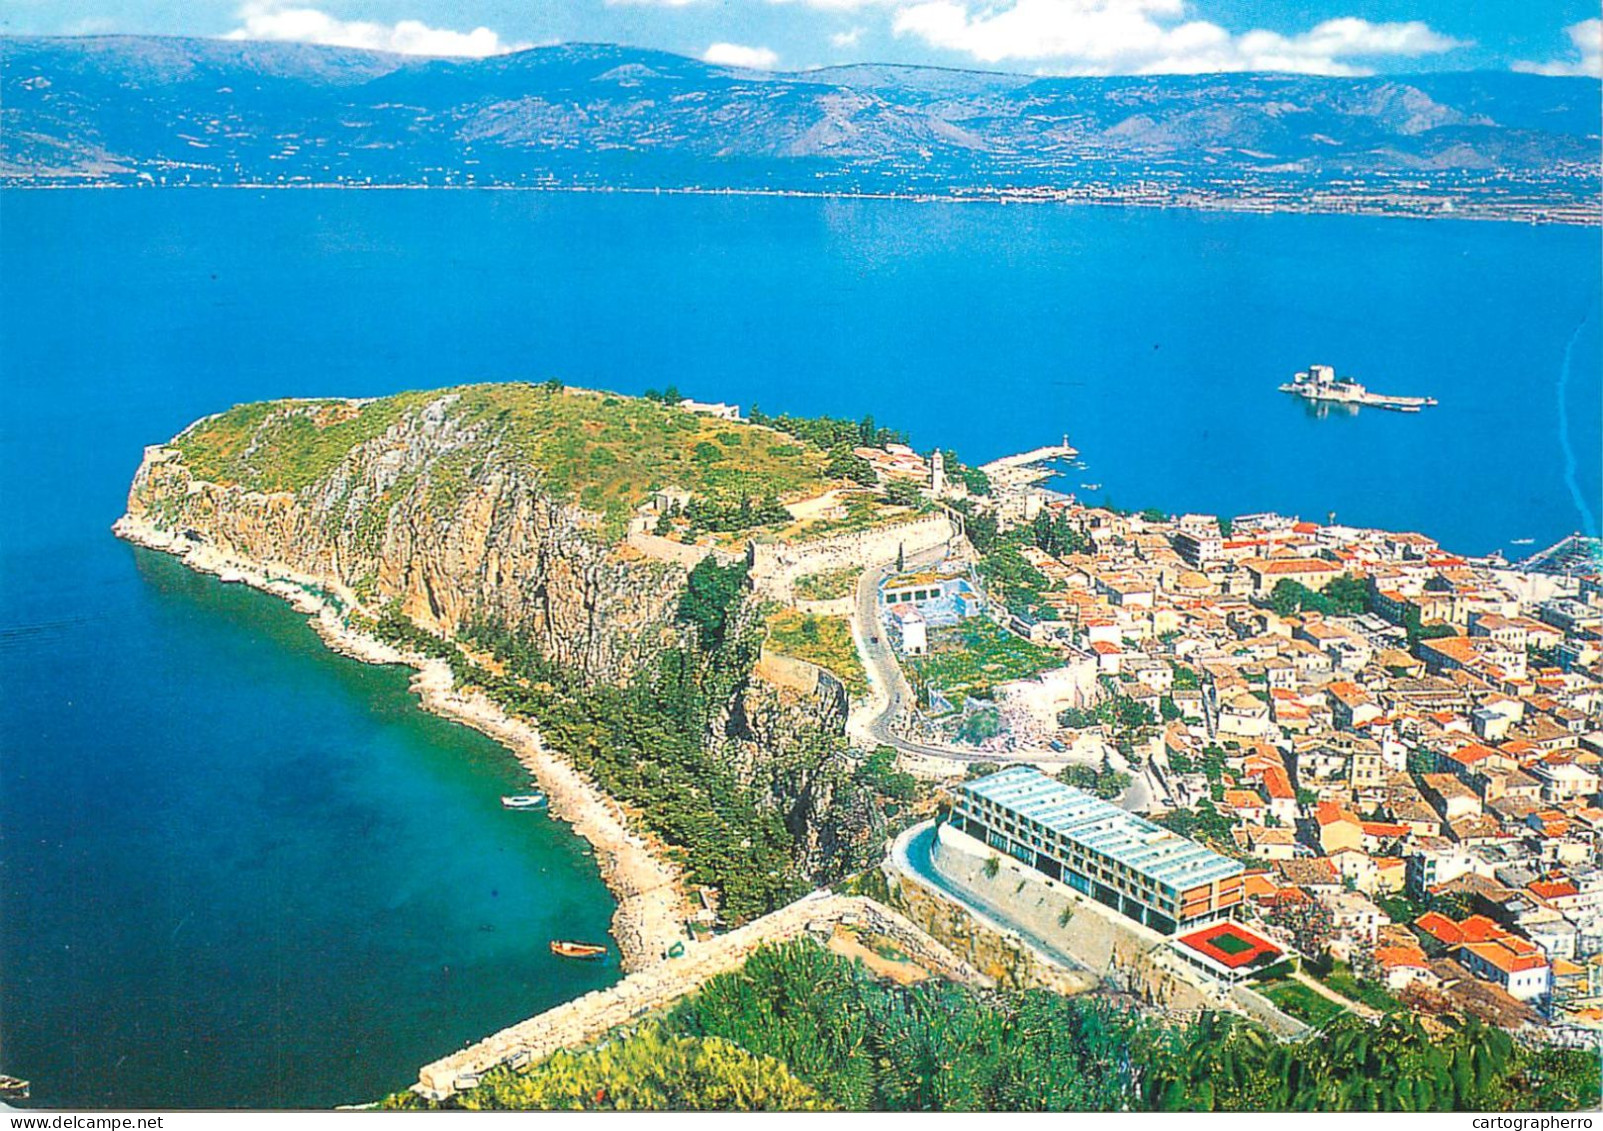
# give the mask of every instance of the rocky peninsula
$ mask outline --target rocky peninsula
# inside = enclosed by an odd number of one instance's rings
[[[690,935],[687,916],[733,924],[770,910],[837,874],[875,839],[876,801],[848,780],[844,693],[834,679],[772,681],[761,663],[765,607],[728,535],[647,535],[640,512],[664,492],[732,508],[756,495],[784,523],[784,503],[839,489],[824,449],[781,433],[656,402],[547,385],[476,386],[372,400],[283,401],[243,406],[197,422],[168,443],[147,448],[115,532],[122,538],[291,601],[333,649],[366,663],[409,664],[424,708],[473,727],[505,744],[550,795],[552,813],[595,847],[605,880],[619,902],[612,929],[628,970],[643,969]],[[709,614],[692,576],[699,571],[724,583]],[[693,761],[678,782],[661,783],[657,759]],[[658,715],[652,702],[683,703]]]

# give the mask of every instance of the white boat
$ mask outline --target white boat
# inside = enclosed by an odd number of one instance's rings
[[[542,792],[536,791],[528,794],[512,795],[502,795],[501,802],[504,808],[511,809],[535,809],[544,808],[548,802],[548,797]]]

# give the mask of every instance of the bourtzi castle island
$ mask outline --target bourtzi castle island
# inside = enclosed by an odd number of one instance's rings
[[[468,386],[368,400],[289,400],[231,408],[146,451],[118,534],[296,603],[331,646],[365,661],[412,664],[425,707],[496,736],[526,765],[553,813],[594,844],[618,904],[611,941],[625,957],[624,979],[426,1064],[388,1106],[1172,1110],[1570,1109],[1598,1102],[1596,1040],[1603,1018],[1603,593],[1596,542],[1576,536],[1521,563],[1458,556],[1423,533],[1370,530],[1262,513],[1228,518],[1114,510],[1052,489],[1053,467],[1078,459],[1069,441],[975,467],[950,450],[919,451],[876,422],[768,415],[664,392],[630,397],[548,383]]]

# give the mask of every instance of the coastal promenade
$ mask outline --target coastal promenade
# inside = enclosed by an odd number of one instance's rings
[[[892,941],[912,962],[953,980],[978,985],[989,985],[987,977],[898,913],[861,896],[840,896],[821,890],[723,935],[689,946],[685,955],[633,974],[609,988],[589,993],[501,1031],[465,1049],[422,1067],[413,1091],[437,1101],[477,1085],[485,1073],[502,1066],[515,1068],[536,1062],[564,1048],[578,1048],[598,1040],[614,1028],[640,1020],[700,987],[710,978],[739,968],[756,949],[806,936],[827,940],[838,927],[851,927],[881,935]]]

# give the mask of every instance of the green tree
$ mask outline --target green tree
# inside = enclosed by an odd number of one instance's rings
[[[720,1037],[678,1037],[666,1035],[658,1025],[649,1024],[622,1039],[580,1052],[560,1051],[524,1073],[500,1069],[488,1075],[478,1087],[459,1094],[452,1106],[463,1110],[694,1111],[817,1111],[831,1106],[812,1087],[797,1079],[783,1062],[772,1056],[758,1056]]]
[[[878,478],[872,465],[846,446],[838,446],[830,450],[824,469],[826,475],[835,479],[841,479],[872,487],[877,484]]]
[[[903,479],[891,479],[884,485],[884,494],[887,501],[893,505],[913,507],[919,505],[921,498],[920,490],[918,484],[912,481]]]
[[[678,620],[694,625],[698,631],[698,638],[704,650],[710,651],[718,647],[723,641],[729,615],[744,590],[749,565],[742,559],[723,566],[719,564],[714,555],[708,554],[691,571],[677,613]]]

